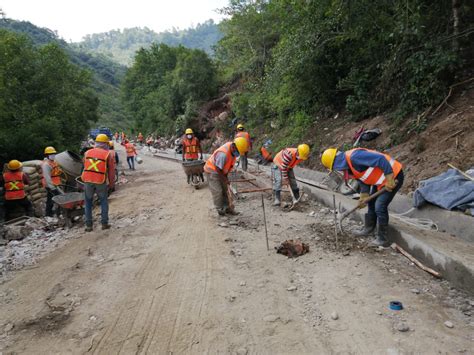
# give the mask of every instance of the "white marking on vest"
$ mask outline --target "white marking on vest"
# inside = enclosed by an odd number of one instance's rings
[[[370,175],[374,169],[375,168],[369,167],[371,168],[368,168],[360,179],[361,181],[365,181]]]

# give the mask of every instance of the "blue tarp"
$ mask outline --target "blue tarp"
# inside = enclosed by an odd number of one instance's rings
[[[414,207],[419,208],[427,202],[438,206],[448,210],[458,209],[462,210],[471,209],[471,215],[474,215],[474,182],[469,180],[454,169],[450,169],[442,174],[420,182],[420,187],[414,192]],[[466,174],[474,177],[474,169],[472,168]]]

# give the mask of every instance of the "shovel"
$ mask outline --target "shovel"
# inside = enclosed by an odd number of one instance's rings
[[[340,232],[343,233],[342,225],[342,221],[358,209],[359,209],[359,205],[341,214],[338,213],[338,224]],[[367,203],[376,198],[387,191],[385,187],[382,188],[382,189],[373,194],[368,197],[365,201]]]
[[[288,209],[291,211],[301,200],[304,194],[304,190],[303,193],[302,191],[299,198],[297,199],[296,199],[293,191],[291,187],[292,186],[288,186],[292,197],[292,203],[290,207]]]

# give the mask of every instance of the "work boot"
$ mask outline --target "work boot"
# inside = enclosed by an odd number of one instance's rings
[[[221,216],[225,216],[225,209],[217,209],[218,215]]]
[[[108,224],[102,224],[102,230],[106,230],[111,228],[111,225],[107,223]]]
[[[93,231],[93,227],[91,226],[86,226],[85,228],[85,232],[92,232]]]
[[[353,235],[357,237],[365,237],[370,235],[374,232],[376,225],[376,216],[369,214],[365,214],[364,219],[364,227],[361,229],[357,230],[353,232]]]
[[[377,247],[381,246],[384,247],[388,246],[387,233],[388,229],[388,225],[380,225],[379,223],[377,230],[376,238],[375,239],[371,241],[369,245],[372,247]]]
[[[280,206],[281,204],[281,191],[274,191],[274,199],[273,206]]]

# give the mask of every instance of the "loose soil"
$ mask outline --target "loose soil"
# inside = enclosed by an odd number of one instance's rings
[[[218,218],[211,205],[210,193],[206,187],[196,190],[187,185],[181,167],[173,162],[144,156],[144,162],[110,198],[111,230],[87,233],[74,229],[79,238],[67,240],[32,268],[18,271],[0,286],[0,350],[4,353],[100,354],[135,353],[166,354],[172,353],[305,354],[328,353],[441,353],[470,352],[473,347],[473,299],[420,270],[403,257],[388,249],[376,251],[366,249],[366,240],[356,240],[340,234],[337,249],[334,237],[333,214],[327,209],[308,200],[291,213],[270,207],[270,198],[266,196],[267,218],[271,251],[266,250],[260,194],[249,195],[235,202],[240,216]],[[276,253],[273,248],[284,240],[299,238],[310,245],[310,252],[298,258],[290,259]],[[388,306],[393,299],[403,302],[404,311],[391,311]],[[345,226],[348,230],[356,226],[349,220]],[[448,329],[443,323],[449,320],[455,325]],[[402,322],[408,326],[408,331],[400,332]],[[330,316],[336,311],[338,320]]]

